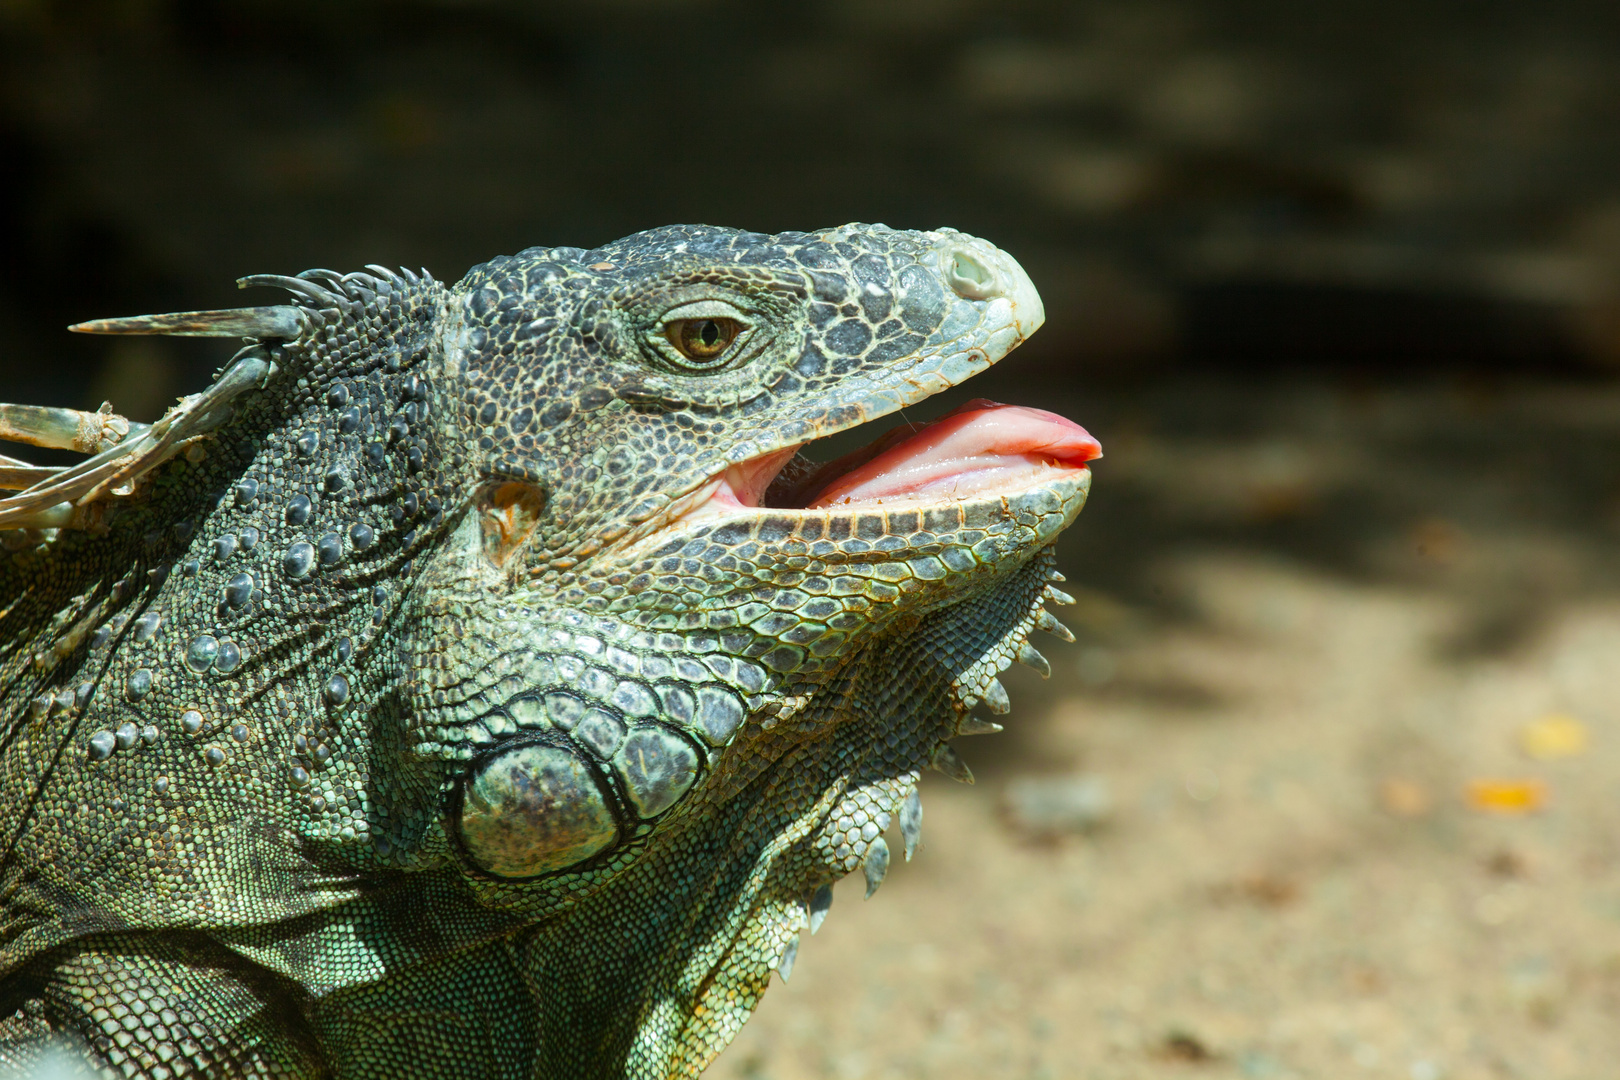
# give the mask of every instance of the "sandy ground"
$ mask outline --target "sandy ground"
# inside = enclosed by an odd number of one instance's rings
[[[958,743],[979,781],[967,788],[932,774],[924,784],[924,848],[864,904],[857,878],[840,885],[832,914],[711,1074],[721,1078],[1189,1077],[1594,1078],[1620,1071],[1620,559],[1620,390],[1599,384],[1349,388],[1312,382],[1264,388],[1182,381],[1148,390],[1074,396],[1055,404],[1099,434],[1105,448],[1091,505],[1061,547],[1077,606],[1065,610],[1079,645],[1052,643],[1053,679],[1013,672],[1007,733]],[[1079,784],[1090,800],[1067,828],[1033,828],[1008,801],[1028,779]]]

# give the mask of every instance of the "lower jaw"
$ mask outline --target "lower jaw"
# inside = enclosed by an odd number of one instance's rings
[[[953,528],[985,529],[1014,520],[1033,528],[1032,546],[1050,542],[1077,517],[1090,491],[1091,473],[1087,467],[1050,468],[1026,485],[978,493],[968,498],[928,498],[931,492],[916,492],[916,499],[885,499],[817,507],[746,506],[706,499],[674,520],[642,537],[635,547],[665,546],[678,535],[736,525],[753,534],[767,521],[786,535],[804,535],[806,528],[824,537],[843,532],[858,538],[877,528],[878,535],[903,538],[909,529],[886,520],[896,514],[916,515],[916,531],[934,532],[934,517],[946,532],[933,537],[944,542]],[[892,555],[901,549],[889,548]]]

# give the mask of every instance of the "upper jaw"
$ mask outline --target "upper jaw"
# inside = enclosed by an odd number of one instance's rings
[[[886,373],[858,378],[847,398],[834,386],[825,400],[808,402],[806,411],[822,410],[824,415],[813,423],[796,425],[789,437],[778,440],[768,437],[740,440],[725,456],[733,466],[785,448],[842,432],[913,405],[968,380],[998,362],[1044,324],[1044,305],[1033,282],[1014,258],[988,242],[947,228],[921,234],[933,240],[933,248],[918,258],[957,298],[941,326],[914,355],[896,360]]]
[[[868,376],[855,383],[856,393],[840,399],[836,385],[827,399],[806,404],[822,413],[816,420],[777,425],[772,436],[741,440],[727,450],[725,466],[663,505],[606,547],[617,550],[681,524],[736,513],[758,512],[757,507],[793,508],[781,485],[771,486],[786,467],[785,480],[798,480],[815,465],[794,457],[806,443],[845,431],[913,405],[987,370],[1044,324],[1044,305],[1031,279],[1011,256],[985,241],[948,229],[925,234],[935,242],[932,250],[919,259],[957,296],[956,311],[971,311],[972,324],[957,325],[957,314],[948,315],[938,331],[915,355],[898,361],[882,376]]]

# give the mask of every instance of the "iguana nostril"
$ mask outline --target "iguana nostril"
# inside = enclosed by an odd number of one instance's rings
[[[979,300],[989,299],[1001,294],[1002,290],[997,274],[993,268],[966,251],[959,250],[954,252],[947,273],[949,283],[955,292],[966,299]]]
[[[1010,307],[1019,340],[1026,338],[1045,322],[1044,305],[1029,276],[1011,255],[985,242],[950,229],[940,229],[938,276],[961,299],[982,303],[1006,302]]]

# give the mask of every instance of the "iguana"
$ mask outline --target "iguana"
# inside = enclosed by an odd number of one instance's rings
[[[290,291],[290,304],[89,322],[75,330],[246,338],[211,386],[148,427],[101,413],[0,406],[0,437],[94,454],[64,470],[0,461],[0,616],[0,1072],[64,1050],[116,1077],[659,1077],[696,1075],[720,1052],[827,912],[832,881],[863,867],[869,895],[885,877],[894,822],[909,858],[919,839],[921,770],[970,778],[948,739],[999,728],[969,711],[1008,707],[998,673],[1015,660],[1046,668],[1027,638],[1037,628],[1068,636],[1042,605],[1062,601],[1050,547],[1085,502],[1096,441],[1055,414],[981,401],[819,465],[813,443],[951,388],[998,360],[1044,321],[1040,296],[1012,257],[967,234],[856,226],[770,236],[713,227],[656,228],[595,249],[534,248],[475,267],[456,285],[382,268],[241,279]]]

